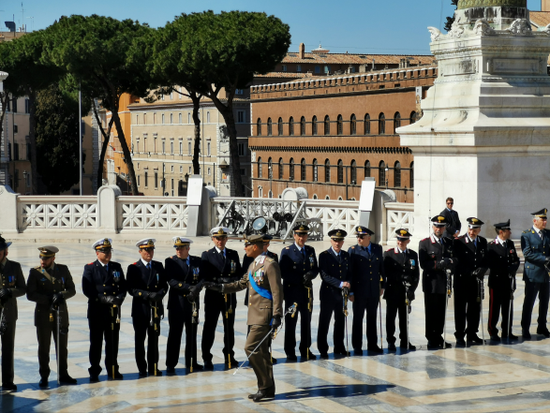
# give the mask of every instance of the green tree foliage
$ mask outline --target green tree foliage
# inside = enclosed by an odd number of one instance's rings
[[[58,85],[52,85],[48,89],[38,92],[36,103],[36,143],[37,151],[41,155],[37,157],[38,171],[49,192],[56,195],[69,189],[73,185],[78,183],[79,175],[78,171],[79,165],[79,144],[78,140],[79,130],[78,107],[78,97],[63,92]]]
[[[447,20],[444,27],[447,32],[450,31],[455,20],[454,13],[453,16],[445,18]],[[455,6],[455,9],[458,4],[458,1],[460,0],[451,0],[451,4]]]
[[[145,56],[144,39],[152,35],[153,29],[129,19],[121,21],[108,17],[94,15],[85,17],[77,15],[63,17],[47,29],[51,34],[44,49],[44,61],[55,65],[71,73],[81,85],[84,94],[101,101],[102,106],[111,112],[115,129],[123,151],[124,158],[128,166],[133,195],[138,193],[136,178],[131,156],[119,115],[120,96],[125,93],[137,96],[146,96],[152,80],[145,68]],[[103,163],[109,135],[103,135],[107,137],[103,144],[98,174],[98,187],[101,186]]]
[[[234,11],[215,14],[211,11],[187,15],[183,14],[166,26],[176,33],[170,50],[179,58],[173,68],[180,72],[193,75],[193,79],[198,79],[200,83],[206,78],[205,92],[223,116],[228,129],[233,185],[237,196],[244,196],[238,149],[233,104],[236,90],[249,86],[255,74],[264,74],[272,70],[284,57],[290,44],[289,26],[285,24],[278,18],[261,13]]]

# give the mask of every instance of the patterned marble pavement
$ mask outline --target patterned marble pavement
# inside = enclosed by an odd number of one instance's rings
[[[89,346],[85,299],[80,288],[83,265],[96,257],[90,245],[96,238],[67,243],[53,243],[60,248],[56,261],[69,265],[77,286],[77,296],[70,300],[69,373],[79,381],[77,386],[58,386],[53,346],[49,390],[39,390],[36,335],[33,323],[33,304],[24,297],[19,299],[20,318],[17,326],[15,364],[17,393],[0,395],[1,412],[145,412],[162,411],[225,412],[469,412],[550,411],[550,340],[535,334],[537,307],[534,311],[532,340],[513,343],[434,351],[427,351],[424,335],[424,314],[422,293],[418,292],[410,319],[411,342],[419,347],[417,351],[367,355],[333,359],[294,363],[285,363],[282,332],[273,345],[274,355],[280,362],[274,367],[278,394],[273,401],[254,403],[247,399],[248,394],[256,391],[255,375],[250,368],[224,371],[222,355],[222,325],[220,321],[215,348],[215,371],[185,374],[183,352],[177,375],[138,379],[133,350],[133,329],[131,324],[129,298],[123,307],[119,361],[124,381],[108,381],[103,374],[99,383],[90,384],[87,371]],[[39,264],[37,249],[43,242],[23,238],[14,240],[9,257],[22,263],[26,276],[30,267]],[[136,240],[125,237],[114,237],[114,260],[121,262],[124,268],[139,257],[133,242],[143,237],[136,233]],[[243,362],[246,328],[246,309],[243,304],[244,295],[240,293],[236,316],[236,358]],[[523,298],[523,282],[518,274],[518,290],[515,296],[514,333],[520,333],[519,323]],[[168,325],[165,319],[161,326],[160,351],[160,367],[164,369]],[[162,261],[174,252],[163,234],[163,243],[158,243],[155,258]],[[199,238],[192,246],[191,254],[198,255],[210,246],[209,238]],[[454,344],[454,321],[450,310],[447,315],[447,340]],[[316,337],[319,307],[316,293],[312,337]],[[310,243],[318,252],[329,246],[328,241]],[[243,244],[230,239],[228,246],[242,253]],[[272,243],[272,250],[278,252],[285,246]],[[486,323],[488,298],[484,302],[484,319]],[[311,348],[318,355],[315,342]],[[321,283],[316,279],[316,292]]]

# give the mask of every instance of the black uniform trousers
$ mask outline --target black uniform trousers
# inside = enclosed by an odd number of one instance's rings
[[[456,282],[455,285],[454,296],[455,328],[455,335],[457,339],[463,339],[465,333],[467,337],[477,336],[480,320],[481,298],[478,302],[478,289],[477,280],[473,284],[472,280],[469,280],[467,285],[456,288]],[[465,287],[468,287],[467,292]]]
[[[95,376],[99,375],[102,369],[100,365],[102,350],[103,340],[105,340],[105,365],[108,376],[113,377],[113,366],[115,372],[119,372],[119,368],[117,360],[118,356],[119,341],[120,323],[116,322],[117,311],[120,311],[120,308],[113,309],[113,313],[111,316],[111,305],[105,308],[101,308],[102,317],[94,317],[88,319],[90,334],[90,343],[89,358],[91,366],[88,370],[91,376]]]
[[[354,350],[361,350],[363,341],[363,321],[366,311],[366,325],[367,347],[377,345],[377,312],[379,304],[379,299],[373,298],[364,298],[355,294],[353,305],[352,343]]]
[[[5,330],[1,336],[2,350],[1,358],[2,362],[2,384],[12,384],[14,380],[14,345],[16,326],[16,322],[7,322],[5,325]]]
[[[133,325],[135,333],[135,357],[138,370],[142,373],[146,373],[148,368],[150,373],[155,373],[155,366],[158,370],[159,353],[158,348],[159,334],[155,331],[154,326],[150,325],[149,320],[144,320],[133,317]],[[146,360],[145,341],[147,337],[147,358]]]
[[[167,349],[166,364],[167,368],[174,368],[178,364],[181,346],[181,341],[185,325],[186,342],[185,353],[185,364],[187,369],[198,364],[197,359],[197,334],[198,324],[192,323],[192,310],[183,312],[174,310],[169,310],[168,316],[169,328],[169,332],[167,342]]]
[[[213,357],[211,350],[214,343],[217,324],[221,313],[224,329],[224,346],[223,351],[224,357],[224,361],[227,365],[229,359],[234,357],[234,345],[235,341],[234,334],[234,328],[236,301],[236,294],[221,294],[217,292],[208,290],[205,295],[205,320],[203,328],[201,348],[202,346],[202,356],[205,363],[211,362]],[[227,303],[224,297],[227,295]],[[230,307],[233,311],[227,311]]]
[[[299,349],[302,357],[306,357],[311,344],[311,312],[308,308],[308,291],[305,286],[299,285],[293,285],[287,286],[285,283],[284,288],[285,307],[288,308],[297,302],[297,310],[293,317],[288,313],[285,318],[285,332],[284,349],[287,356],[295,357],[296,337],[296,327],[299,316],[300,320],[300,329],[301,333]],[[311,287],[309,294],[313,295],[313,290]]]
[[[426,338],[430,344],[442,344],[443,340],[442,336],[445,325],[445,321],[447,297],[445,294],[424,293],[425,315],[426,313],[425,323]]]
[[[64,377],[68,376],[68,329],[62,325],[59,334],[59,341],[58,343],[57,312],[52,310],[53,321],[51,321],[37,325],[38,352],[39,366],[39,371],[41,378],[48,378],[51,370],[49,366],[50,360],[50,354],[51,338],[53,337],[56,353],[57,360],[59,361],[59,366],[58,377]],[[61,320],[63,320],[63,315],[60,315]]]
[[[537,331],[546,331],[547,327],[546,326],[549,301],[549,283],[547,282],[539,283],[530,281],[527,277],[524,277],[525,283],[525,294],[521,324],[523,332],[528,332],[529,330],[533,308],[537,295],[539,296],[539,314],[537,322],[538,324]]]
[[[335,290],[327,292],[325,297],[321,297],[320,306],[319,323],[317,339],[317,346],[320,353],[324,354],[328,353],[329,346],[327,340],[331,320],[333,313],[335,318],[333,333],[334,352],[339,353],[347,351],[344,344],[345,328],[345,317],[343,313],[343,298],[341,294]]]
[[[502,332],[502,337],[505,338],[511,334],[513,321],[513,301],[511,298],[511,292],[506,290],[489,288],[489,305],[488,328],[489,335],[497,335],[499,331],[497,327],[497,324],[499,320],[499,313],[502,313],[502,320],[501,324]]]
[[[396,328],[395,325],[395,320],[398,313],[399,316],[399,338],[404,345],[408,345],[407,327],[407,313],[408,309],[404,299],[399,301],[391,300],[386,299],[386,326],[387,342],[390,344],[394,344],[396,340],[395,335]]]

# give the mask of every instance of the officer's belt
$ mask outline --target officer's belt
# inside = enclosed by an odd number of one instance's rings
[[[270,291],[258,285],[254,279],[252,272],[249,272],[249,282],[253,289],[261,296],[272,301],[273,297]]]

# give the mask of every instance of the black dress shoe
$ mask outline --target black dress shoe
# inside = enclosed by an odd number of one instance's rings
[[[508,335],[508,340],[512,341],[513,340],[518,340],[518,336],[515,335],[511,333],[511,334]]]
[[[317,358],[317,356],[313,353],[310,351],[305,351],[307,352],[302,352],[301,355],[302,360],[316,360]]]
[[[193,372],[198,371],[202,371],[204,369],[203,365],[197,364],[193,364],[192,368]]]
[[[95,375],[91,376],[90,375],[89,382],[92,383],[96,383],[100,381],[99,378],[99,376]]]
[[[240,363],[234,358],[232,357],[229,364],[229,362],[226,362],[225,364],[225,368],[229,369],[238,368]]]
[[[525,339],[531,339],[531,333],[530,335],[529,331],[523,331],[522,333],[522,337]]]
[[[467,340],[469,344],[483,344],[483,340],[478,336],[476,335],[472,335],[467,337]]]
[[[145,371],[139,371],[139,378],[144,378],[148,376],[148,373]]]
[[[212,362],[210,361],[205,361],[204,366],[204,370],[210,371],[214,370],[214,366]]]
[[[440,349],[440,345],[439,344],[432,341],[428,341],[427,346],[428,350],[436,350]]]
[[[40,388],[48,388],[49,386],[48,378],[42,378],[39,382],[39,384],[38,384]]]
[[[462,348],[466,347],[466,343],[464,339],[462,337],[461,339],[457,339],[456,343],[456,347],[458,348]]]
[[[416,350],[416,346],[415,346],[410,343],[409,343],[407,347],[407,343],[401,342],[400,347],[400,349],[405,350],[414,351]]]
[[[493,334],[491,335],[490,336],[490,340],[496,342],[500,342],[501,340],[501,338],[497,335],[499,334]]]
[[[321,353],[320,356],[321,359],[329,359],[329,357],[327,353]]]
[[[274,390],[268,389],[266,390],[260,390],[254,395],[253,395],[252,399],[254,402],[258,402],[264,399],[269,399],[274,398],[275,395]]]
[[[271,357],[272,364],[274,365],[278,363],[277,359],[273,357]]]
[[[169,376],[173,376],[177,375],[176,371],[174,367],[167,367],[166,371],[166,375]]]
[[[298,360],[296,355],[294,354],[290,355],[287,355],[287,362],[296,362]]]
[[[158,370],[153,370],[149,371],[149,376],[161,376],[163,375],[162,371],[157,369]]]
[[[2,385],[2,391],[5,393],[17,392],[17,386],[13,383],[7,383]]]
[[[388,351],[394,352],[396,351],[396,347],[395,343],[389,343],[388,346]]]
[[[77,380],[68,375],[67,375],[59,378],[59,384],[62,385],[75,385],[77,384]]]
[[[361,349],[354,349],[354,355],[357,356],[363,356],[363,350]]]
[[[372,346],[368,346],[367,350],[370,352],[376,353],[380,354],[384,352],[383,351],[379,346],[375,345],[370,345]]]
[[[114,377],[111,373],[108,377],[109,380],[123,380],[123,375],[118,371],[116,371],[114,375]]]
[[[439,344],[440,348],[445,349],[452,348],[452,345],[448,342],[444,342],[444,340],[440,345]]]
[[[550,336],[550,331],[546,329],[547,330],[537,330],[537,334],[542,335],[547,338],[549,338]]]

